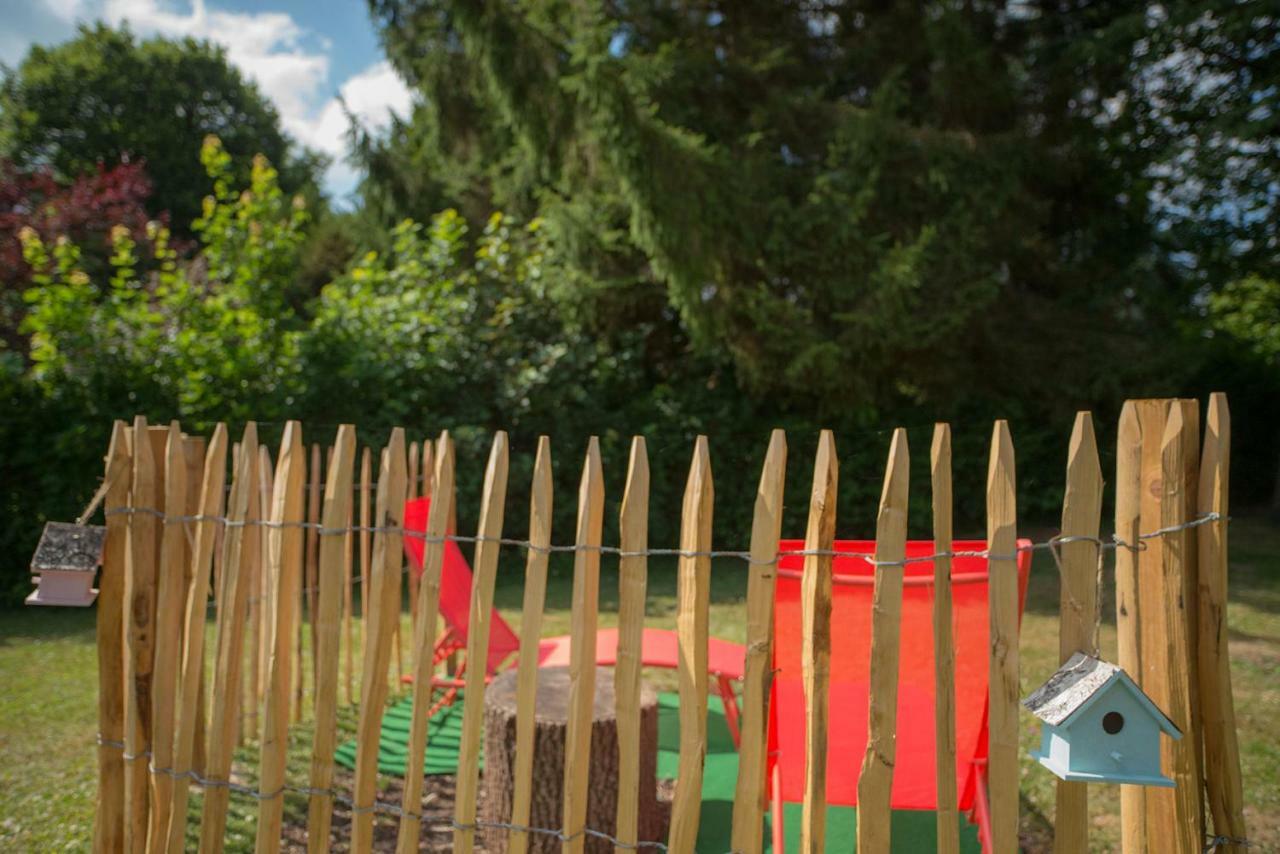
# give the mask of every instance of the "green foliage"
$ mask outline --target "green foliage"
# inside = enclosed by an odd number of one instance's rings
[[[1254,275],[1229,284],[1219,292],[1211,295],[1209,302],[1210,314],[1218,328],[1245,344],[1262,360],[1273,364],[1280,360],[1280,281],[1267,279]]]
[[[248,180],[251,158],[260,152],[282,170],[281,183],[286,193],[305,192],[314,198],[323,160],[318,154],[293,147],[280,128],[279,115],[253,84],[228,63],[224,49],[203,41],[154,38],[138,41],[126,27],[118,29],[99,24],[80,27],[77,37],[53,48],[35,46],[15,70],[5,72],[0,87],[0,157],[10,158],[21,167],[51,166],[66,181],[96,170],[99,164],[143,160],[155,189],[147,204],[153,216],[167,210],[178,233],[185,236],[192,221],[199,216],[207,185],[203,171],[191,155],[208,133],[218,135],[232,160],[237,181]]]

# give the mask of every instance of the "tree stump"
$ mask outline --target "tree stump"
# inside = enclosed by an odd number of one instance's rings
[[[568,668],[558,667],[539,669],[536,702],[532,798],[529,827],[562,829],[564,759],[570,687]],[[516,739],[517,672],[512,669],[495,678],[486,691],[483,790],[478,818],[483,822],[510,822],[513,801]],[[586,827],[612,835],[615,829],[618,794],[618,752],[613,669],[597,668],[593,713]],[[641,702],[639,839],[660,842],[665,836],[667,816],[657,797],[656,772],[658,724],[657,693],[644,685]],[[529,852],[561,852],[561,841],[554,834],[528,834]],[[488,828],[482,832],[486,851],[507,851],[508,830]],[[585,851],[612,854],[612,844],[588,834],[585,841]]]

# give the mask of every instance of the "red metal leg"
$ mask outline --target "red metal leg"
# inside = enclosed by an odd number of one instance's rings
[[[772,850],[773,854],[783,854],[784,848],[783,814],[781,794],[780,766],[775,765],[772,774],[771,823]]]
[[[976,820],[979,838],[984,854],[992,854],[992,835],[987,786],[986,760],[980,760],[975,763],[976,776],[975,795],[973,811],[976,815]]]
[[[717,674],[719,692],[723,702],[725,717],[735,749],[740,748],[740,714],[736,696],[731,680],[723,674]]]

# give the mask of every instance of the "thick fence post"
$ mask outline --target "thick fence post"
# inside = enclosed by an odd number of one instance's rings
[[[270,527],[264,566],[270,583],[266,601],[271,608],[269,628],[264,640],[269,650],[266,673],[262,740],[260,746],[259,790],[272,796],[260,800],[256,839],[256,854],[274,854],[279,851],[283,810],[283,787],[287,757],[288,733],[291,704],[293,659],[300,605],[304,540],[303,531],[298,525],[304,519],[306,464],[300,423],[292,420],[286,424],[280,446],[269,511]]]
[[[746,610],[747,628],[738,778],[735,793],[731,848],[746,854],[760,854],[763,848],[763,817],[766,804],[766,776],[767,733],[774,624],[774,595],[782,517],[787,448],[784,431],[776,429],[772,432],[759,483],[755,502],[751,538]]]
[[[124,841],[126,852],[142,852],[146,850],[150,794],[147,754],[151,746],[151,683],[154,643],[156,553],[158,542],[158,520],[154,514],[160,511],[155,460],[146,419],[140,415],[135,420],[132,434],[133,478],[130,501],[135,511],[129,518],[124,599],[126,608],[124,676],[126,697],[125,710],[125,777],[124,800],[126,819]]]
[[[712,474],[707,437],[699,435],[696,442],[683,500],[677,583],[678,598],[677,611],[680,741],[677,776],[668,841],[669,850],[675,852],[694,851],[699,827],[703,770],[706,748],[706,723],[708,692],[709,595],[714,497]]]
[[[105,462],[104,479],[107,484],[104,505],[107,533],[99,585],[96,632],[99,675],[98,807],[95,819],[94,850],[103,854],[120,854],[124,849],[124,764],[120,747],[124,736],[124,585],[127,559],[129,516],[116,512],[128,505],[132,465],[128,427],[123,421],[116,420]]]
[[[820,553],[833,550],[836,520],[838,463],[833,433],[825,429],[820,435],[815,461],[805,545],[805,555],[801,585],[802,627],[802,676],[806,720],[804,794],[801,825],[801,854],[821,854],[825,851],[828,706],[831,643],[830,620],[832,604],[832,555]]]
[[[369,810],[374,806],[380,733],[387,693],[387,676],[394,625],[399,619],[403,536],[402,532],[406,474],[404,430],[396,427],[382,456],[378,480],[376,515],[378,530],[374,536],[371,566],[369,616],[362,676],[362,696],[359,713],[351,850],[357,854],[366,854],[372,849],[374,816]]]
[[[350,425],[340,425],[327,473],[319,545],[317,617],[313,624],[316,640],[314,728],[310,783],[312,790],[328,791],[333,777],[339,667],[341,607],[344,589],[343,564],[347,534],[346,527],[353,496],[353,472],[356,441],[355,428]],[[331,795],[313,793],[310,797],[307,826],[308,851],[314,854],[328,850],[333,800]]]
[[[1198,512],[1203,515],[1215,514],[1217,519],[1198,528],[1199,566],[1199,692],[1204,736],[1206,793],[1215,835],[1229,838],[1220,850],[1237,854],[1244,854],[1246,833],[1243,812],[1243,796],[1230,669],[1227,622],[1229,473],[1231,424],[1226,395],[1215,392],[1210,398],[1204,434],[1204,449],[1199,473]]]
[[[955,669],[953,607],[950,553],[953,547],[953,497],[951,431],[948,423],[935,424],[931,448],[932,517],[934,545],[933,623],[935,670],[935,750],[937,782],[936,827],[938,854],[959,854],[959,817],[956,766]]]
[[[1016,480],[1014,450],[1007,422],[999,419],[993,427],[987,485],[987,507],[990,634],[989,715],[989,796],[991,819],[992,850],[998,854],[1007,854],[1018,849],[1019,796],[1018,749],[1019,682],[1017,541],[1016,528]]]
[[[463,719],[455,794],[455,819],[454,850],[460,854],[471,854],[474,844],[479,755],[493,596],[503,523],[508,471],[509,448],[506,432],[499,431],[495,434],[486,470],[473,568],[474,573],[468,629]]]
[[[177,421],[169,425],[166,447],[164,519],[156,588],[156,640],[153,671],[152,716],[153,733],[152,766],[158,769],[172,769],[178,670],[180,666],[180,645],[183,605],[186,599],[184,560],[186,548],[186,524],[179,519],[186,513],[187,491],[186,478],[187,468],[183,436]],[[160,852],[167,835],[174,778],[164,771],[153,771],[151,812],[148,835],[148,851]]]
[[[875,566],[870,657],[868,738],[858,785],[857,851],[887,854],[890,845],[891,791],[896,753],[896,716],[898,696],[899,646],[905,564]],[[905,559],[909,470],[909,455],[906,430],[898,427],[893,435],[886,468],[877,519],[875,558],[877,564],[899,562]]]
[[[1142,428],[1137,402],[1127,401],[1122,408],[1118,428],[1116,462],[1115,535],[1120,542],[1115,552],[1116,623],[1119,666],[1140,683],[1143,670],[1141,659],[1140,610],[1137,542],[1141,532]],[[1120,785],[1121,850],[1135,854],[1146,851],[1146,818],[1144,788],[1134,785]]]
[[[1162,764],[1173,781],[1174,821],[1162,838],[1170,840],[1177,854],[1193,854],[1201,849],[1204,828],[1201,823],[1201,782],[1192,715],[1192,687],[1188,665],[1190,646],[1184,589],[1186,568],[1185,561],[1190,547],[1190,529],[1182,528],[1188,520],[1187,506],[1186,455],[1192,450],[1188,447],[1189,427],[1180,405],[1175,403],[1169,410],[1162,442],[1162,461],[1161,528],[1174,529],[1165,534],[1162,558],[1165,598],[1164,605],[1168,662],[1164,676],[1168,700],[1165,712],[1184,735],[1180,740],[1161,739]]]
[[[240,447],[241,451],[228,500],[228,517],[224,545],[220,595],[222,606],[217,628],[214,679],[212,689],[213,707],[210,723],[206,774],[215,781],[229,781],[237,731],[241,664],[243,660],[243,630],[249,587],[245,572],[244,549],[252,495],[259,488],[256,481],[257,445],[256,425],[250,421],[245,428]],[[226,819],[229,802],[229,790],[223,786],[214,786],[205,789],[201,829],[200,854],[219,854],[223,849]],[[258,536],[254,531],[247,536]]]
[[[438,613],[441,578],[449,521],[456,498],[455,491],[454,451],[451,438],[446,430],[439,438],[440,448],[435,480],[439,485],[431,504],[425,532],[423,572],[419,590],[419,620],[414,628],[415,664],[411,721],[402,802],[402,815],[398,831],[397,850],[400,854],[410,854],[419,850],[421,821],[419,814],[421,807],[422,771],[427,743],[427,730],[433,699],[434,662],[432,644]]]
[[[1076,418],[1069,446],[1061,532],[1064,538],[1084,538],[1063,543],[1060,547],[1059,661],[1064,662],[1078,651],[1098,656],[1098,543],[1103,485],[1091,415],[1081,411]],[[1085,851],[1088,846],[1088,797],[1086,783],[1057,780],[1056,784],[1055,851]]]
[[[619,516],[621,550],[626,553],[619,561],[619,631],[615,678],[615,702],[619,759],[618,768],[618,797],[615,834],[618,840],[617,854],[634,849],[638,839],[640,785],[641,689],[641,664],[647,578],[647,558],[643,553],[648,546],[649,469],[646,445],[643,437],[635,436],[632,442],[626,484]]]

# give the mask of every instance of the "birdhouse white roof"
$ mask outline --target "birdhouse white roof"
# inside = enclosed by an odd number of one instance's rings
[[[1042,685],[1023,701],[1024,706],[1044,722],[1052,726],[1062,726],[1078,713],[1089,706],[1094,699],[1105,693],[1109,685],[1123,684],[1150,713],[1160,728],[1175,738],[1181,735],[1180,731],[1120,667],[1077,651]]]

